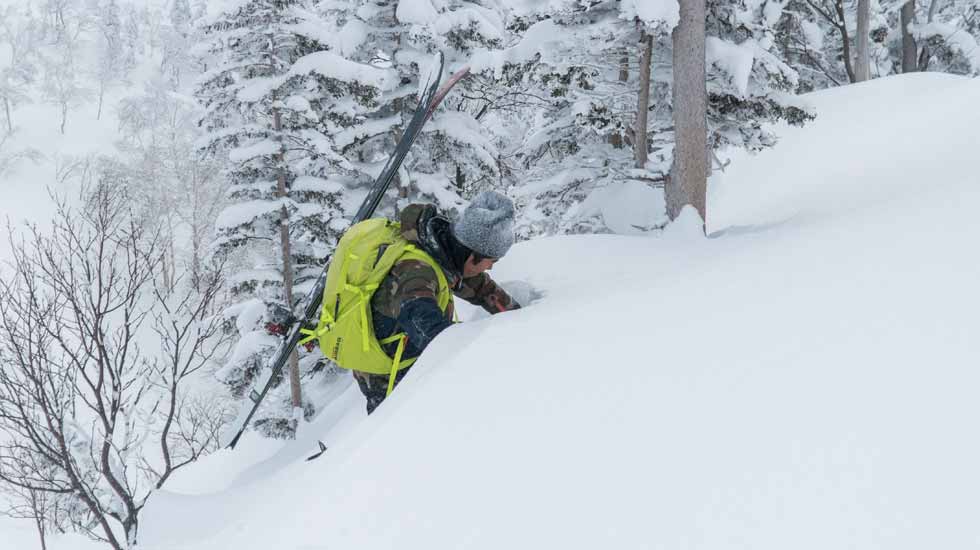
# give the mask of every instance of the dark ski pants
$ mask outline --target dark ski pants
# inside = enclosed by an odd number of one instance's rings
[[[371,374],[358,371],[352,371],[354,378],[357,382],[361,391],[367,400],[366,409],[369,415],[383,402],[386,397],[387,389],[389,381],[389,375]],[[410,367],[401,370],[396,374],[395,381],[396,386],[404,377],[410,369]]]

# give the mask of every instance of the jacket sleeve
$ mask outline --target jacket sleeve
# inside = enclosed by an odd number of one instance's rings
[[[498,285],[492,279],[489,275],[485,272],[473,277],[463,279],[459,288],[455,291],[455,295],[470,303],[481,307],[492,314],[521,308],[517,302]]]
[[[430,298],[413,298],[402,303],[398,317],[398,324],[416,349],[422,350],[441,332],[453,324],[447,319],[435,300]]]
[[[395,318],[401,331],[405,332],[413,349],[421,352],[438,333],[452,325],[451,319],[439,308],[437,299],[439,290],[437,274],[428,264],[417,260],[403,260],[395,265],[389,274],[390,280],[379,292],[390,293],[389,307],[391,316]]]

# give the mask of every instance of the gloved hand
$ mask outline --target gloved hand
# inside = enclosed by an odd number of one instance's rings
[[[281,305],[277,304],[272,304],[269,309],[267,315],[268,320],[265,325],[265,328],[268,333],[278,336],[286,336],[296,323],[299,321],[293,313]],[[312,341],[304,344],[305,349],[309,352],[313,351],[316,344]]]

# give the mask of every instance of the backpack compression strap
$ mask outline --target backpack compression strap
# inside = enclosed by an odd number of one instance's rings
[[[372,296],[380,285],[376,283],[358,286],[345,282],[344,289],[357,295],[358,309],[361,316],[361,324],[362,348],[364,352],[369,352],[370,346],[371,332],[374,328],[369,327],[368,312]],[[407,334],[403,332],[392,335],[377,342],[383,346],[398,341],[398,345],[392,362],[386,396],[390,394],[393,390],[396,377],[398,371],[413,364],[418,358],[412,358],[405,361],[401,361],[408,339]],[[328,307],[324,307],[317,327],[313,329],[300,328],[300,332],[306,336],[298,342],[302,345],[319,338],[331,330],[338,319],[334,319]],[[448,289],[448,283],[443,272],[437,265],[433,265],[431,257],[419,251],[415,245],[407,244],[400,258],[410,257],[424,262],[432,266],[437,276],[440,287]],[[345,265],[347,260],[359,260],[358,256],[350,254],[344,259]]]

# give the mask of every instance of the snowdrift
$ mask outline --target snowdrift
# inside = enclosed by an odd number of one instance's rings
[[[976,338],[979,292],[980,189],[974,163],[980,138],[980,81],[924,74],[880,80],[807,96],[820,117],[805,129],[783,128],[780,146],[757,156],[740,155],[711,185],[709,229],[713,238],[700,237],[697,220],[685,219],[650,237],[584,236],[543,239],[519,245],[493,272],[497,280],[526,280],[543,295],[524,309],[455,326],[439,337],[394,395],[371,417],[363,418],[362,403],[353,389],[297,442],[281,448],[250,438],[237,453],[219,452],[185,473],[169,491],[155,494],[144,516],[143,547],[149,550],[306,550],[563,548],[745,548],[778,550],[809,548],[973,548],[980,539],[975,500],[980,491],[980,441],[976,439],[980,354]],[[302,460],[325,437],[332,448],[316,462]]]

